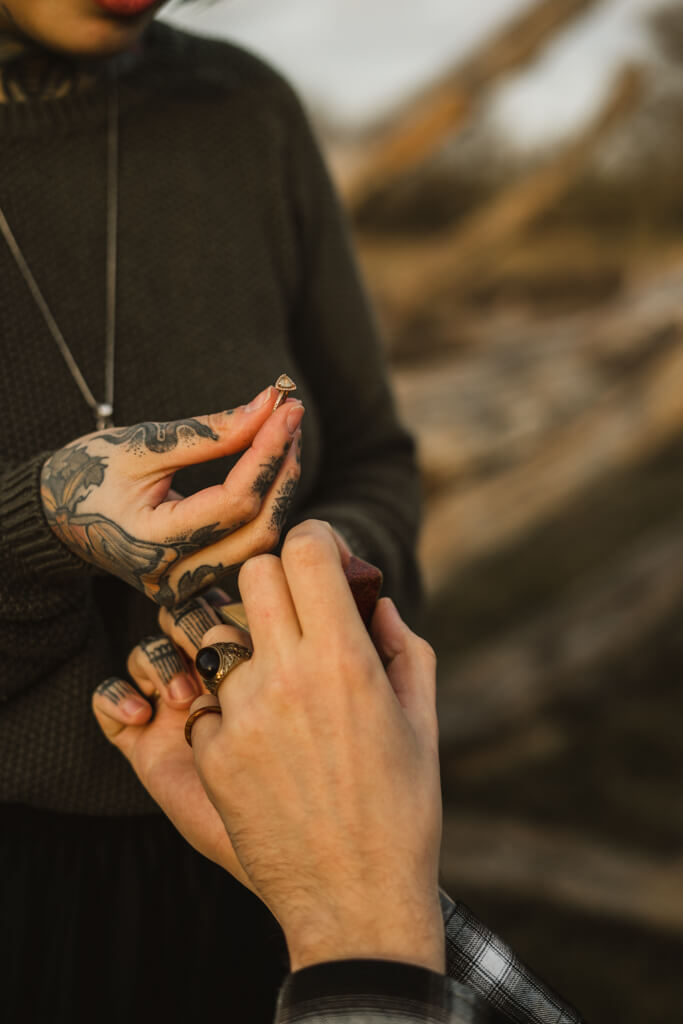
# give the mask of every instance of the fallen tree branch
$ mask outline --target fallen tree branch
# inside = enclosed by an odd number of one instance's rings
[[[502,76],[526,64],[571,20],[597,4],[601,0],[541,0],[522,13],[445,78],[427,90],[397,116],[366,154],[361,164],[340,183],[348,202],[357,207],[379,188],[383,188],[428,158],[460,125],[464,124],[481,94]]]

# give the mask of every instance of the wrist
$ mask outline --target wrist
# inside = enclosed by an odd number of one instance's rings
[[[284,927],[292,972],[324,962],[353,959],[374,959],[409,963],[440,973],[445,971],[445,946],[443,920],[438,902],[410,911],[401,899],[401,907],[379,907],[372,914],[365,907],[362,914],[353,914],[346,909],[339,913],[330,912],[329,907],[308,915],[307,920],[298,922],[295,927]]]
[[[4,544],[11,546],[14,559],[33,577],[40,580],[43,585],[48,581],[58,581],[63,576],[66,580],[75,573],[82,573],[86,566],[57,537],[48,523],[42,498],[40,484],[43,467],[50,453],[41,453],[28,460],[4,471],[0,499],[0,536]]]

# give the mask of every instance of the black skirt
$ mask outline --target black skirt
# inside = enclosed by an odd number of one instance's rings
[[[263,904],[226,873],[194,851],[163,817],[97,818],[52,814],[15,806],[0,808],[0,1018],[8,1024],[54,1024],[83,1021],[151,1024],[211,1020],[272,1024],[277,992],[287,971],[286,947],[281,931]]]

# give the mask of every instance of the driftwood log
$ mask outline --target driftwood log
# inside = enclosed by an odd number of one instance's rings
[[[643,92],[643,75],[639,69],[630,66],[620,74],[602,109],[583,131],[539,168],[534,168],[501,192],[482,208],[477,208],[453,228],[424,240],[401,243],[395,240],[360,238],[360,257],[373,292],[390,330],[409,331],[413,319],[445,293],[456,293],[471,286],[481,272],[502,256],[507,248],[543,214],[557,203],[577,179],[605,135],[635,107]]]
[[[421,556],[429,589],[434,592],[463,565],[513,540],[556,511],[592,483],[611,472],[635,464],[657,450],[683,430],[683,343],[679,342],[666,350],[641,372],[609,387],[584,414],[550,437],[526,461],[466,488],[459,486],[436,495],[429,505],[421,543]]]
[[[463,885],[479,888],[488,893],[513,895],[518,900],[542,901],[581,909],[590,913],[667,932],[680,933],[683,929],[683,857],[639,853],[594,840],[572,831],[516,821],[492,821],[450,812],[445,814],[442,864],[441,868],[445,887],[456,894]]]
[[[541,0],[523,12],[448,75],[428,89],[398,114],[371,145],[364,147],[362,159],[340,179],[341,189],[351,207],[360,205],[379,189],[385,189],[394,181],[423,162],[468,119],[479,98],[502,76],[528,63],[571,20],[597,4],[602,0]]]

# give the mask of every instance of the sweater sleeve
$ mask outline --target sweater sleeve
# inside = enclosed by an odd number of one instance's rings
[[[385,574],[385,593],[389,593],[408,615],[418,602],[420,583],[414,552],[419,515],[420,493],[413,440],[398,420],[378,331],[354,259],[346,220],[309,126],[297,101],[291,96],[289,143],[291,183],[297,232],[302,247],[301,278],[292,329],[293,344],[297,357],[308,374],[321,422],[323,449],[319,482],[311,503],[303,511],[305,516],[329,520],[340,531],[356,554],[380,566]]]
[[[85,643],[89,617],[87,594],[92,570],[65,547],[52,532],[43,513],[39,487],[41,468],[49,453],[43,453],[17,465],[0,462],[0,657],[2,664],[0,675],[0,701],[4,701],[70,658]]]

